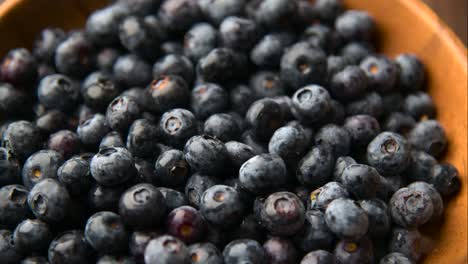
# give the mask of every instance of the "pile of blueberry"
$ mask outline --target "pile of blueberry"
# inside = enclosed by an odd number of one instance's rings
[[[84,29],[67,32],[57,28],[45,28],[37,37],[31,52],[23,48],[12,49],[0,64],[0,263],[77,264],[81,263],[212,264],[246,264],[417,263],[430,249],[430,243],[418,230],[422,225],[440,222],[444,210],[443,201],[461,188],[458,173],[454,166],[436,161],[443,155],[447,142],[443,127],[435,120],[436,110],[430,95],[425,91],[425,68],[415,55],[403,54],[391,59],[374,51],[376,25],[372,17],[364,11],[345,10],[339,0],[117,0],[90,15]]]

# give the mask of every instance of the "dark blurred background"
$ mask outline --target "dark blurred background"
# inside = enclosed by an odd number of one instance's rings
[[[438,14],[457,34],[463,42],[467,45],[468,41],[468,34],[467,32],[468,20],[467,16],[468,12],[468,0],[424,0],[429,6],[435,10]]]

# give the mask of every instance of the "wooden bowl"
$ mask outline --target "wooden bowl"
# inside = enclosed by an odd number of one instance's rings
[[[378,24],[379,34],[380,51],[392,56],[404,52],[411,52],[417,54],[424,62],[428,71],[428,77],[429,91],[434,99],[438,112],[437,119],[441,121],[445,128],[449,139],[449,147],[445,160],[454,164],[459,170],[462,180],[462,188],[460,193],[446,203],[445,220],[441,223],[425,228],[424,233],[428,234],[433,242],[433,251],[423,262],[428,263],[446,263],[455,264],[467,263],[468,234],[467,185],[467,117],[468,113],[467,102],[468,93],[467,82],[467,53],[466,49],[452,32],[428,7],[418,0],[385,0],[381,1],[369,0],[344,0],[347,7],[366,10],[374,16]],[[65,1],[47,0],[7,0],[0,8],[0,35],[4,36],[0,44],[0,56],[13,47],[30,47],[36,33],[46,26],[57,26],[67,29],[82,27],[88,14],[95,9],[104,5],[109,1],[101,0],[69,0]]]

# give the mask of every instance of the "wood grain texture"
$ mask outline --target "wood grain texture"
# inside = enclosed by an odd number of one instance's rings
[[[427,67],[428,77],[428,90],[433,97],[438,110],[438,118],[445,128],[450,144],[445,159],[453,164],[458,168],[462,181],[462,187],[461,192],[447,203],[443,222],[434,224],[425,228],[424,233],[428,235],[432,242],[433,250],[423,263],[446,264],[458,264],[467,263],[468,249],[468,211],[467,207],[468,197],[467,159],[468,145],[467,141],[468,119],[468,95],[467,52],[465,47],[449,28],[425,5],[417,0],[344,0],[346,5],[353,8],[365,9],[375,17],[379,27],[379,36],[380,50],[391,57],[403,52],[411,52],[417,54],[423,61]],[[99,0],[9,0],[4,4],[0,6],[0,33],[3,37],[0,43],[0,55],[9,49],[20,46],[30,47],[35,34],[42,28],[49,26],[60,26],[68,29],[83,26],[86,16],[93,9],[103,5],[107,1]]]

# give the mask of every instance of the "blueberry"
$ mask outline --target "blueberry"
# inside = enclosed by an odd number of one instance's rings
[[[447,140],[444,129],[438,121],[434,120],[427,120],[417,123],[416,125],[410,132],[408,136],[409,141],[415,149],[427,152],[427,153],[437,157],[439,155],[445,150],[447,144]]]
[[[197,124],[195,116],[188,110],[177,108],[167,112],[163,114],[159,122],[159,130],[161,131],[161,135],[165,143],[172,146],[180,148],[184,145],[186,141],[196,134],[197,134]]]
[[[420,60],[416,55],[410,54],[402,54],[397,56],[395,60],[396,63],[399,67],[399,84],[400,88],[404,91],[415,91],[420,90],[424,84],[425,80],[425,70],[424,66]]]
[[[256,98],[270,97],[271,98],[276,96],[280,96],[285,94],[285,88],[283,83],[280,78],[276,73],[268,71],[261,71],[256,73],[251,77],[250,82],[250,87],[255,93]]]
[[[293,263],[297,263],[298,258],[299,254],[293,243],[290,240],[278,237],[273,237],[264,242],[263,247],[268,261],[272,264],[280,264]]]
[[[104,137],[109,131],[110,129],[107,124],[105,116],[101,114],[94,114],[88,119],[82,123],[77,127],[77,133],[78,137],[83,144],[93,149],[99,144]]]
[[[240,240],[235,240],[231,242],[225,247],[223,251],[224,263],[227,264],[246,263],[259,264],[263,264],[267,263],[266,260],[266,253],[262,247],[257,241],[248,239],[238,239]]]
[[[330,87],[330,91],[333,95],[332,86],[332,84],[334,76],[344,71],[344,69],[348,67],[351,63],[349,59],[339,55],[331,55],[327,57],[327,83],[328,83]]]
[[[129,250],[131,254],[134,258],[137,263],[144,263],[144,252],[146,247],[150,240],[151,240],[159,236],[159,234],[155,232],[148,232],[134,231],[130,237],[129,242]]]
[[[333,169],[334,163],[334,159],[331,148],[326,145],[324,146],[316,146],[311,149],[299,162],[296,169],[296,177],[300,183],[306,186],[316,188],[328,182],[331,176]]]
[[[323,127],[316,133],[315,138],[315,145],[329,145],[333,151],[333,155],[337,157],[347,155],[350,151],[350,147],[351,141],[350,136],[347,130],[340,126],[335,125],[331,124]]]
[[[291,97],[290,97],[286,95],[281,95],[283,96],[276,96],[271,98],[276,102],[276,103],[280,105],[285,120],[290,120],[294,119],[293,110],[293,103]]]
[[[250,191],[254,193],[261,193],[277,189],[285,184],[288,180],[286,166],[282,158],[275,154],[262,154],[253,157],[245,162],[241,167],[239,171],[239,179],[242,186]]]
[[[167,29],[173,33],[178,33],[186,31],[191,25],[197,22],[201,19],[202,15],[197,1],[185,0],[166,0],[160,7],[158,15]]]
[[[188,247],[189,254],[191,263],[194,264],[200,263],[201,264],[222,264],[223,262],[223,258],[221,254],[215,245],[211,243],[207,242],[203,243],[199,243],[193,244]]]
[[[327,74],[327,59],[325,53],[319,48],[314,47],[305,42],[300,42],[288,48],[282,56],[280,64],[280,75],[285,84],[289,86],[291,90],[295,91],[306,85],[313,84],[320,84],[324,82]]]
[[[26,254],[43,253],[46,251],[49,244],[52,240],[53,236],[52,232],[50,228],[46,223],[42,221],[37,219],[31,220],[32,219],[27,219],[18,224],[18,225],[14,231],[13,236],[14,248],[19,252],[26,255]]]
[[[91,188],[88,193],[88,198],[87,202],[92,212],[103,211],[107,211],[118,212],[118,204],[122,194],[126,190],[127,186],[125,185],[120,185],[107,187],[99,184],[94,184]]]
[[[161,2],[160,0],[118,0],[117,3],[124,6],[130,13],[136,15],[141,16],[155,13],[157,10]]]
[[[126,132],[129,128],[132,123],[140,116],[141,109],[137,102],[133,97],[127,96],[119,96],[112,101],[107,108],[106,113],[106,121],[109,127],[114,130],[122,132]]]
[[[237,170],[242,166],[242,164],[257,154],[255,150],[251,147],[250,146],[240,142],[234,141],[230,141],[225,143],[226,148],[228,153],[228,157],[231,165]]]
[[[341,157],[340,157],[336,160],[335,165],[333,172],[333,179],[338,182],[341,182],[341,177],[344,170],[344,169],[350,165],[358,163],[351,157],[347,156],[343,156]]]
[[[198,4],[202,12],[205,16],[214,23],[217,24],[221,23],[224,19],[230,16],[240,15],[243,13],[243,9],[246,3],[246,0],[216,0],[212,1],[208,0],[200,0]]]
[[[70,197],[68,192],[66,188],[57,181],[51,178],[47,178],[35,184],[31,190],[28,195],[28,203],[32,211],[37,218],[44,221],[49,222],[58,222],[62,220],[66,215],[70,201]]]
[[[431,197],[427,192],[419,190],[415,188],[403,188],[394,193],[389,203],[389,207],[393,221],[399,225],[403,227],[410,228],[415,228],[420,226],[428,222],[433,215],[434,211],[434,206]]]
[[[398,80],[398,68],[395,63],[386,57],[378,56],[369,56],[360,63],[361,69],[365,72],[368,78],[369,88],[375,91],[380,92],[388,92],[394,89]]]
[[[159,187],[156,189],[158,189],[164,198],[166,205],[167,211],[171,211],[176,208],[188,205],[188,201],[184,194],[176,190],[168,188],[163,187]]]
[[[134,176],[136,171],[133,158],[131,154],[127,149],[118,147],[111,147],[109,148],[101,149],[92,159],[90,164],[91,174],[96,181],[101,184],[106,186],[110,186],[120,184],[126,181]]]
[[[378,122],[374,117],[367,115],[354,115],[356,116],[351,116],[346,119],[344,124],[344,128],[347,129],[351,137],[351,146],[354,148],[360,148],[367,147],[368,143],[380,132],[380,126]]]
[[[215,114],[211,116],[205,121],[204,126],[203,132],[208,135],[215,137],[224,142],[232,140],[236,140],[240,135],[241,129],[232,115],[228,114],[220,113],[222,114]]]
[[[387,116],[388,116],[394,112],[398,112],[402,111],[403,106],[404,96],[401,92],[397,91],[393,91],[395,92],[384,93],[386,94],[380,94],[382,99],[382,106],[381,106],[383,113]]]
[[[433,185],[438,191],[441,195],[445,196],[449,196],[458,192],[461,188],[461,180],[457,168],[450,164],[442,163],[443,164],[438,164],[432,167],[429,176],[429,183]]]
[[[295,92],[292,98],[293,106],[293,113],[297,119],[306,124],[313,124],[318,122],[325,118],[329,114],[331,107],[331,98],[327,90],[320,86],[316,85],[310,85],[304,87],[300,89]]]
[[[81,93],[85,103],[90,107],[100,110],[104,110],[113,99],[119,95],[120,90],[117,84],[114,79],[109,73],[98,72],[94,72],[89,75],[85,79],[82,84]]]
[[[383,132],[375,137],[369,144],[367,148],[367,162],[374,167],[383,175],[395,175],[404,171],[409,165],[411,157],[411,147],[405,138],[398,134],[391,132]]]
[[[211,25],[207,23],[199,23],[192,26],[189,31],[186,32],[184,36],[183,49],[185,56],[189,57],[192,61],[196,62],[200,59],[208,54],[212,50],[216,47],[217,41],[217,30]],[[199,5],[201,6],[203,1],[199,1]],[[222,1],[222,3],[226,3],[228,1]]]
[[[331,99],[330,104],[330,111],[329,113],[330,117],[328,122],[338,125],[343,125],[346,115],[345,111],[345,107],[341,103],[336,100]],[[327,123],[327,120],[321,120],[323,121],[319,124],[324,126],[324,123]]]
[[[431,171],[436,164],[437,166],[437,161],[434,157],[427,153],[423,151],[415,150],[411,150],[411,161],[406,171],[402,174],[411,181],[424,181],[428,182],[430,178]]]
[[[405,256],[411,260],[416,263],[421,257],[424,253],[424,239],[420,232],[416,229],[406,229],[397,227],[393,229],[391,238],[389,244],[389,251],[403,254]]]
[[[345,59],[349,60],[350,63],[359,65],[362,60],[370,55],[374,53],[374,48],[371,43],[365,42],[351,42],[343,47],[340,52],[340,53]]]
[[[153,157],[158,154],[158,147],[157,143],[159,136],[158,127],[154,124],[146,119],[136,119],[130,127],[127,138],[127,148],[134,156],[139,157]]]
[[[244,207],[239,193],[232,187],[224,185],[214,185],[206,190],[200,198],[200,211],[205,220],[206,220],[211,224],[220,228],[225,229],[237,225],[242,219],[244,211]]]
[[[428,93],[422,92],[418,92],[416,93],[407,95],[403,103],[403,111],[407,114],[411,116],[416,120],[419,120],[423,118],[428,118],[430,119],[435,117],[436,111],[435,106],[432,99]]]
[[[372,116],[376,118],[380,118],[383,113],[383,104],[382,97],[378,93],[374,92],[370,92],[360,99],[350,103],[346,105],[346,114],[351,116],[356,115],[363,114]]]
[[[187,161],[192,169],[201,173],[205,173],[211,175],[216,175],[223,171],[226,160],[227,162],[228,156],[227,151],[225,145],[219,140],[215,138],[205,135],[201,136],[195,136],[189,139],[186,144],[184,148],[184,153],[186,161]]]
[[[262,141],[259,140],[256,136],[253,130],[247,130],[242,134],[241,138],[241,142],[253,148],[254,150],[257,154],[264,153],[268,153],[268,147],[266,143]]]
[[[62,29],[50,27],[44,29],[39,33],[34,41],[32,50],[34,55],[37,60],[49,64],[53,64],[54,57],[57,46],[63,41],[65,37],[65,33]]]
[[[332,37],[332,31],[328,26],[321,24],[312,24],[305,29],[301,36],[302,40],[307,42],[313,46],[320,48],[323,50],[326,50],[331,47]]]
[[[334,244],[335,238],[334,234],[330,230],[327,225],[325,221],[325,215],[323,212],[316,210],[310,210],[305,213],[305,223],[303,228],[298,232],[294,238],[294,241],[296,244],[302,251],[307,252],[320,249],[331,249]]]
[[[265,237],[265,233],[263,228],[259,223],[253,214],[251,214],[246,216],[238,226],[230,230],[229,233],[228,241],[231,241],[239,239],[250,239],[258,241],[263,241]]]
[[[135,262],[133,258],[128,256],[121,256],[107,255],[103,255],[97,260],[96,264],[135,264]]]
[[[35,124],[40,131],[44,134],[51,134],[63,129],[67,128],[67,117],[62,111],[56,110],[50,110],[45,113],[36,119]]]
[[[251,49],[255,43],[257,39],[259,34],[258,29],[256,23],[252,20],[235,16],[229,16],[223,20],[219,27],[219,36],[221,44],[225,47],[230,48],[236,50],[246,51]]]
[[[314,3],[314,10],[318,15],[321,21],[323,21],[327,23],[333,23],[336,18],[342,13],[344,8],[341,0],[319,0]]]
[[[86,34],[90,39],[93,43],[99,46],[116,46],[119,42],[119,34],[118,36],[120,22],[128,15],[129,11],[122,5],[114,4],[97,10],[90,14],[86,22],[85,28]]]
[[[327,208],[325,212],[325,220],[327,225],[331,231],[339,237],[348,239],[357,240],[364,236],[367,233],[368,229],[369,222],[367,214],[359,205],[358,203],[350,199],[342,198],[338,198],[331,202]]]
[[[143,184],[138,184],[126,190],[122,195],[119,202],[119,214],[125,224],[132,227],[137,230],[139,230],[156,226],[161,222],[166,212],[165,201],[161,193],[151,184],[141,183]]]
[[[137,157],[134,158],[135,163],[135,167],[137,172],[136,178],[131,182],[136,183],[152,183],[152,185],[155,181],[156,176],[154,170],[154,166],[153,161],[151,158],[150,160]]]
[[[178,239],[172,236],[168,235],[164,235],[157,238],[151,240],[148,244],[145,251],[144,256],[145,263],[160,264],[168,263],[175,264],[183,264],[189,262],[189,252],[185,244]]]
[[[45,257],[39,256],[30,256],[32,257],[27,257],[22,260],[21,263],[22,264],[47,264],[49,263]]]
[[[2,82],[7,82],[20,89],[29,89],[32,84],[36,81],[37,77],[37,63],[34,57],[27,49],[23,48],[17,48],[9,51],[4,58],[1,63],[0,72],[0,78]]]
[[[7,185],[0,188],[0,226],[8,228],[13,228],[22,221],[26,219],[30,214],[27,202],[28,190],[20,185]]]
[[[268,98],[264,98],[256,101],[251,105],[246,115],[246,120],[248,124],[252,129],[256,136],[261,140],[267,141],[273,134],[277,129],[281,127],[284,121],[284,116],[280,105],[273,100]]]
[[[289,165],[294,165],[302,158],[306,151],[308,142],[305,130],[300,127],[287,126],[283,126],[275,131],[270,140],[268,147],[270,153],[275,154],[279,156]]]
[[[334,200],[340,198],[351,198],[350,194],[345,187],[345,186],[337,182],[332,182],[327,183],[321,187],[311,192],[308,198],[308,207],[313,210],[325,210],[330,203]]]
[[[124,147],[126,146],[121,136],[118,132],[114,131],[112,131],[103,137],[99,145],[99,149],[101,149],[113,147]]]
[[[413,261],[401,253],[393,252],[394,253],[390,253],[385,256],[380,260],[379,264],[413,264]]]
[[[388,202],[396,191],[406,185],[406,179],[399,175],[394,176],[380,177],[380,187],[377,191],[377,197],[387,202]]]
[[[39,129],[32,123],[28,121],[20,120],[22,121],[16,121],[9,124],[6,129],[3,133],[2,142],[2,146],[11,151],[19,160],[23,161],[27,158],[33,153],[40,149],[41,143],[42,141]]]
[[[142,59],[133,54],[121,55],[115,62],[112,71],[115,79],[118,84],[124,87],[145,86],[150,83],[152,78],[151,69],[151,65]]]
[[[179,187],[184,185],[189,175],[190,167],[184,157],[184,153],[179,150],[172,149],[164,152],[159,156],[155,164],[155,174],[157,178],[157,182],[163,186],[174,187]]]
[[[48,250],[48,257],[50,264],[57,264],[65,262],[72,264],[76,264],[85,263],[91,261],[93,254],[91,248],[85,239],[83,232],[76,230],[71,230],[73,231],[68,231],[55,238],[51,243]]]
[[[61,154],[65,158],[69,158],[80,151],[81,142],[77,134],[69,130],[62,130],[50,135],[47,144],[47,149],[54,150]]]
[[[257,22],[263,26],[273,29],[281,27],[285,27],[287,22],[296,15],[297,5],[297,1],[279,0],[261,0],[257,5],[254,12],[254,17]]]
[[[344,239],[338,242],[335,248],[334,253],[335,258],[338,263],[363,264],[367,264],[374,263],[374,259],[373,246],[372,241],[367,238],[364,238],[358,241],[352,241]]]
[[[51,178],[57,178],[57,172],[58,168],[63,164],[63,160],[62,156],[57,152],[53,150],[42,150],[33,154],[28,158],[24,164],[22,171],[22,182],[26,188],[31,189],[35,184],[44,179]]]
[[[370,199],[368,200],[363,200],[359,201],[360,207],[367,213],[369,221],[369,227],[368,234],[373,238],[380,238],[385,236],[390,230],[392,221],[389,212],[387,205],[384,201],[377,199]]]
[[[103,48],[96,56],[96,60],[97,68],[102,72],[108,73],[112,73],[113,67],[118,58],[121,56],[121,52],[119,49],[113,48]]]
[[[159,46],[161,37],[158,31],[153,28],[150,24],[148,24],[146,19],[144,18],[133,16],[128,16],[122,20],[118,29],[118,35],[121,43],[126,49],[135,54],[143,58],[146,58],[150,60],[157,58],[158,52],[158,46]],[[156,27],[162,27],[159,21],[155,20],[153,25]]]
[[[414,182],[408,185],[407,187],[425,193],[431,198],[434,210],[433,217],[441,217],[443,213],[444,209],[444,206],[442,198],[436,188],[435,188],[431,185],[425,182],[420,181],[418,182]]]
[[[301,261],[300,264],[334,264],[335,260],[334,255],[329,252],[325,250],[318,250],[312,251],[305,255]]]
[[[246,57],[242,54],[228,48],[216,48],[211,50],[208,54],[199,60],[197,67],[197,72],[203,80],[207,82],[222,83],[233,80],[242,75],[246,69],[245,65],[246,63]]]
[[[188,206],[184,206],[173,209],[169,214],[166,219],[166,229],[169,235],[176,237],[181,240],[188,243],[193,243],[199,241],[202,237],[205,231],[206,226],[205,221],[202,217],[199,211],[192,207]]]
[[[0,118],[3,118],[7,116],[14,116],[26,111],[21,107],[28,103],[28,99],[26,93],[18,89],[15,89],[12,85],[5,83],[0,83],[0,111],[1,113]]]
[[[389,115],[386,119],[383,124],[383,129],[386,131],[394,132],[399,133],[404,135],[411,131],[414,126],[416,125],[416,121],[415,120],[412,116],[399,112],[394,112]]]
[[[336,98],[343,100],[353,100],[358,98],[362,96],[365,92],[367,88],[368,84],[368,79],[364,71],[360,67],[356,66],[347,66],[347,67],[333,75],[333,76],[330,82],[330,90],[332,95]]]
[[[67,128],[75,130],[79,124],[85,121],[98,112],[85,104],[80,104],[75,110],[72,114],[72,117],[68,120],[65,128]]]
[[[19,263],[21,259],[21,255],[16,251],[13,239],[13,237],[12,233],[8,230],[0,230],[0,257],[5,264],[14,264]]]
[[[359,198],[364,199],[374,198],[376,195],[380,185],[380,175],[376,169],[370,166],[365,165],[361,164],[351,164],[344,169],[341,176],[341,183],[354,195]]]
[[[229,101],[229,96],[226,90],[220,86],[216,84],[212,83],[207,83],[196,86],[192,91],[191,96],[191,108],[196,116],[200,119],[203,120],[213,114],[223,112],[228,109]]]
[[[253,63],[259,67],[276,68],[280,65],[281,58],[287,46],[291,44],[294,40],[293,35],[286,32],[280,32],[276,33],[271,33],[266,35],[261,39],[257,43],[252,49],[250,53],[250,58]]]
[[[179,76],[184,79],[187,84],[192,84],[194,77],[194,67],[191,61],[186,57],[182,55],[170,54],[161,58],[154,64],[153,69],[153,78],[158,78],[163,75],[175,75]]]
[[[374,20],[368,13],[364,11],[352,10],[348,10],[336,18],[335,24],[335,28],[338,33],[344,40],[349,41],[371,41],[375,32],[375,24]]]
[[[56,50],[55,55],[55,64],[58,72],[74,77],[79,78],[83,77],[92,70],[94,65],[95,59],[95,52],[90,41],[83,32],[77,31],[69,35],[64,41],[60,43]]]
[[[85,227],[84,233],[86,240],[93,249],[101,253],[118,254],[122,252],[125,252],[128,245],[128,233],[120,216],[114,213],[106,211],[101,211],[90,216]],[[112,243],[108,242],[112,241]]]
[[[11,151],[6,148],[0,147],[0,186],[5,186],[11,184],[20,183],[20,164],[18,160]]]
[[[209,176],[204,175],[196,173],[191,176],[187,181],[185,188],[185,195],[187,198],[189,204],[197,208],[200,206],[200,200],[204,192],[209,188],[217,184],[217,180],[216,179]]]

